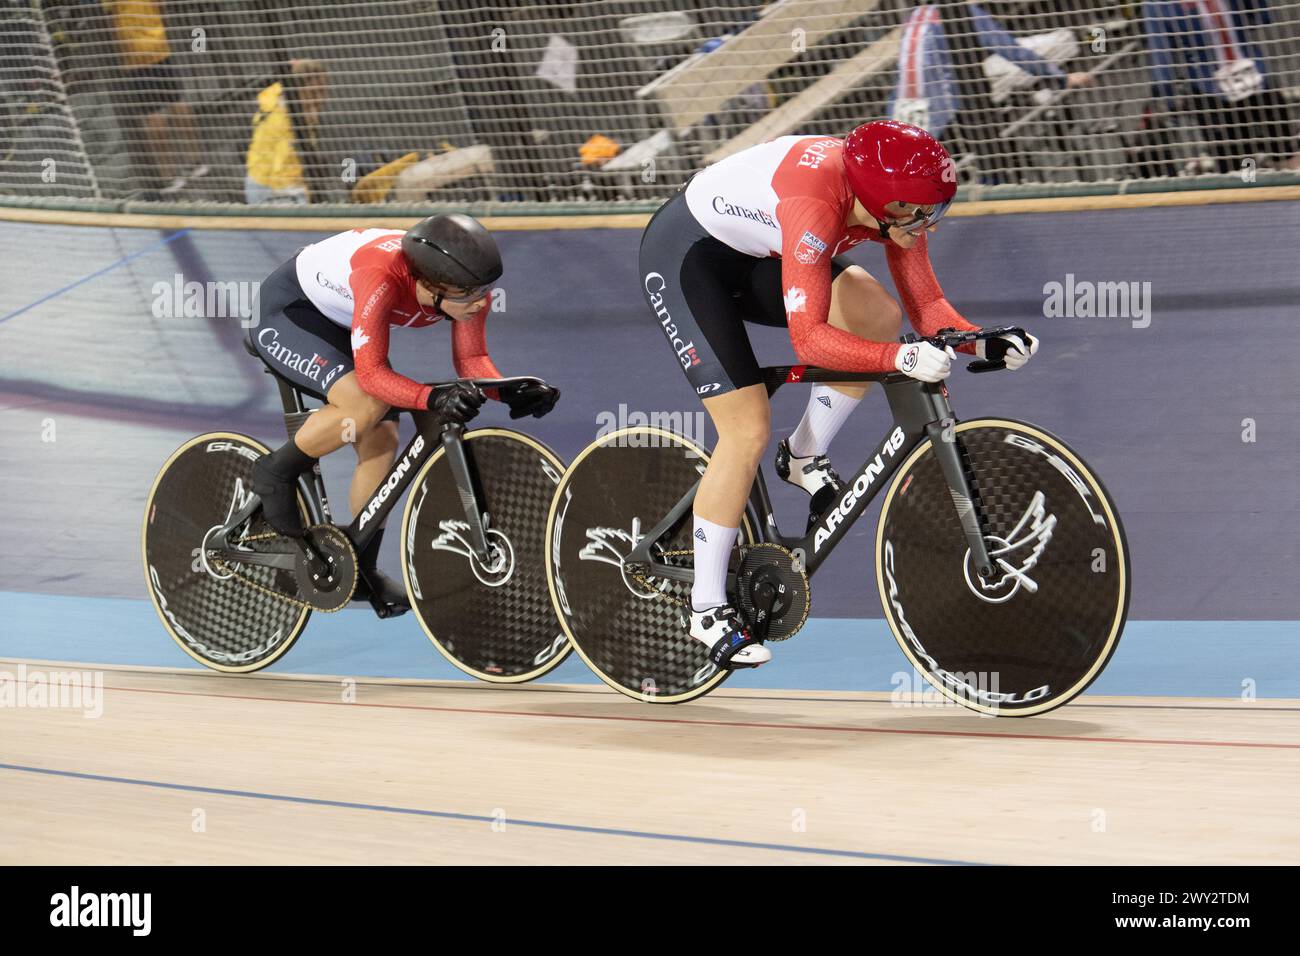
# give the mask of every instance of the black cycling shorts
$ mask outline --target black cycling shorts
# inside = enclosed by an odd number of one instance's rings
[[[735,250],[710,235],[691,214],[682,189],[655,213],[642,236],[639,258],[642,292],[668,345],[698,396],[710,397],[762,382],[759,368],[744,322],[787,328],[781,277],[781,259],[771,257],[759,258]],[[831,261],[832,282],[851,262],[839,256]]]
[[[254,306],[257,325],[248,330],[248,340],[267,367],[305,393],[324,401],[331,385],[355,369],[349,330],[332,321],[313,305],[302,290],[296,275],[296,256],[275,270],[261,285]],[[398,410],[391,408],[384,420],[397,420]]]

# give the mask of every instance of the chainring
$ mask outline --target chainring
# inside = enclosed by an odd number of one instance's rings
[[[805,625],[810,605],[810,593],[807,575],[796,563],[796,557],[787,549],[774,543],[759,543],[744,549],[737,577],[737,597],[740,608],[752,624],[757,624],[754,594],[756,585],[769,582],[776,590],[777,596],[768,625],[765,641],[783,641],[795,635]]]
[[[343,530],[334,525],[319,525],[308,528],[305,537],[330,564],[330,572],[328,578],[317,578],[313,576],[310,563],[303,554],[295,563],[294,574],[299,596],[307,605],[316,610],[330,612],[339,610],[349,603],[356,588],[358,577],[358,559],[354,546]]]

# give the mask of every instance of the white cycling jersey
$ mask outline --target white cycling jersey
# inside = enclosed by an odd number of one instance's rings
[[[403,231],[371,228],[342,232],[308,246],[299,253],[296,260],[296,270],[299,283],[311,303],[332,321],[345,327],[352,327],[355,305],[350,284],[351,276],[359,264],[353,259],[362,247],[385,236],[391,236],[396,250],[399,252]],[[387,252],[385,242],[377,247]]]

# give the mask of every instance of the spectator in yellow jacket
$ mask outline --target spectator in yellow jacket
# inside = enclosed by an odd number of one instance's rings
[[[304,169],[305,161],[304,153],[314,149],[320,116],[326,97],[328,81],[325,66],[315,59],[292,60],[288,82],[276,82],[263,89],[258,96],[258,109],[252,119],[253,132],[246,156],[245,198],[248,204],[271,203],[303,204],[309,201],[310,193]],[[291,108],[290,97],[295,97]]]

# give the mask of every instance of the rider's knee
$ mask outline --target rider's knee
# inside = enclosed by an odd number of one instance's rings
[[[748,453],[756,459],[764,453],[770,437],[770,415],[756,414],[738,419],[719,427],[719,438],[726,441],[734,450]]]
[[[374,431],[388,411],[389,406],[381,400],[367,393],[354,381],[343,381],[330,390],[327,401],[341,412],[345,427],[353,433],[345,437],[350,441],[358,441],[364,436]]]
[[[380,420],[359,435],[355,447],[358,458],[364,460],[380,458],[390,460],[395,458],[399,445],[397,426],[394,421]]]
[[[903,314],[901,306],[890,294],[881,287],[880,295],[874,305],[877,329],[882,338],[892,341],[898,338],[902,330]]]
[[[899,304],[884,286],[860,266],[853,265],[844,270],[836,281],[837,286],[842,283],[846,284],[845,291],[849,293],[846,302],[850,304],[842,312],[853,334],[879,341],[895,341],[901,332],[903,313]]]

